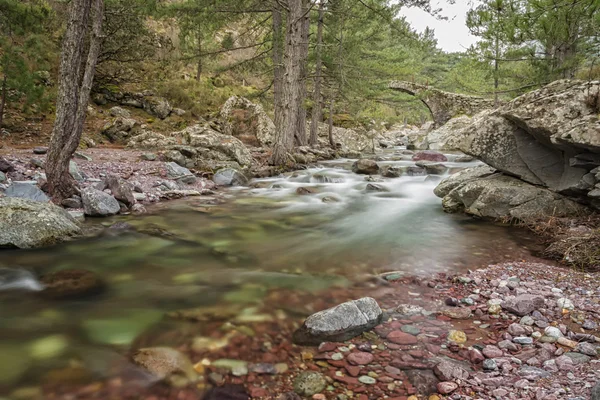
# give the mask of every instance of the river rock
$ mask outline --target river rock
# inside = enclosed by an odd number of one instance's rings
[[[13,172],[15,169],[13,165],[4,158],[0,156],[0,172],[6,173]]]
[[[77,298],[99,294],[104,288],[104,284],[97,274],[88,270],[76,269],[68,269],[47,274],[41,277],[40,281],[44,287],[41,293],[44,297],[55,299],[60,299]]]
[[[254,103],[244,97],[232,96],[225,103],[221,109],[219,116],[223,125],[223,133],[233,136],[248,144],[263,146],[272,146],[275,134],[275,125],[264,109],[260,104]]]
[[[358,159],[352,166],[352,171],[358,174],[373,175],[378,174],[379,170],[379,166],[375,161],[367,159]]]
[[[454,382],[442,382],[438,383],[437,388],[440,394],[449,394],[453,392],[457,389],[458,389],[458,385]]]
[[[434,192],[438,197],[443,198],[447,196],[455,189],[469,182],[492,175],[497,171],[486,165],[479,166],[465,169],[443,180],[434,190]]]
[[[109,109],[109,114],[113,117],[118,117],[129,118],[131,117],[131,113],[127,110],[121,107],[117,106],[116,106]]]
[[[5,190],[4,195],[8,197],[15,198],[19,198],[33,201],[42,202],[47,202],[50,200],[46,194],[41,190],[39,189],[35,183],[31,183],[14,182]]]
[[[524,316],[530,313],[539,308],[543,307],[545,303],[543,297],[538,295],[524,294],[513,298],[509,298],[505,300],[502,304],[502,308],[519,316]]]
[[[599,382],[592,388],[591,395],[591,400],[600,400],[600,382]]]
[[[151,348],[143,348],[134,353],[132,357],[133,362],[147,371],[159,380],[165,380],[177,386],[183,386],[188,383],[196,381],[198,377],[194,368],[188,357],[179,351],[175,349],[167,347],[155,347]]]
[[[111,192],[115,199],[123,203],[129,207],[131,207],[136,204],[136,200],[133,191],[133,185],[126,181],[115,175],[109,175],[106,180],[106,185]]]
[[[551,217],[569,217],[585,215],[589,213],[589,209],[582,205],[559,194],[543,188],[531,185],[516,178],[499,174],[481,179],[472,180],[458,186],[442,199],[443,209],[448,213],[464,212],[471,215],[493,219],[499,219],[508,221],[517,220],[547,219]]]
[[[416,166],[420,167],[425,169],[428,174],[435,175],[442,175],[448,171],[448,167],[441,163],[428,161],[417,161]]]
[[[213,177],[213,181],[220,186],[244,186],[248,184],[248,180],[246,176],[241,172],[235,169],[231,168],[225,168],[217,171]]]
[[[456,363],[448,361],[442,361],[434,367],[433,371],[438,378],[442,381],[452,381],[456,379],[466,380],[470,373]]]
[[[243,385],[239,385],[225,384],[225,385],[212,388],[205,394],[202,400],[249,400],[250,398]],[[297,397],[292,397],[281,399],[284,400],[301,400],[298,396],[294,394]]]
[[[372,329],[380,323],[383,317],[383,312],[375,300],[367,297],[344,303],[329,309],[314,314],[307,318],[302,327],[295,332],[293,337],[294,343],[304,345],[317,345],[323,342],[340,342],[351,339],[365,331]]]
[[[0,247],[32,248],[53,245],[63,241],[79,233],[80,229],[78,224],[65,210],[50,203],[43,203],[19,198],[3,197],[0,201],[0,221],[2,221],[2,229],[0,229]]]
[[[143,100],[143,109],[148,113],[161,119],[166,119],[172,112],[173,108],[167,100],[163,98],[152,96],[146,96]]]
[[[443,162],[448,161],[447,157],[441,153],[434,151],[428,150],[424,150],[426,151],[421,151],[416,153],[412,158],[413,161],[424,161],[439,162]]]
[[[387,165],[382,167],[381,166],[380,172],[381,170],[381,174],[383,177],[392,178],[397,178],[401,176],[402,174],[402,169],[398,167],[391,165]]]
[[[473,117],[470,124],[456,131],[456,142],[458,149],[481,160],[496,169],[534,185],[545,187],[554,192],[576,197],[584,201],[591,188],[583,182],[584,178],[596,164],[594,156],[600,154],[600,121],[597,110],[589,106],[589,93],[597,93],[600,89],[600,81],[559,80],[540,89],[529,92],[494,110],[485,111]]]
[[[423,370],[413,369],[411,370],[405,370],[404,372],[408,378],[410,382],[417,390],[419,394],[428,395],[437,393],[438,389],[437,386],[440,381],[436,376],[431,370]]]
[[[174,162],[169,162],[165,164],[165,166],[167,172],[167,176],[172,179],[180,181],[188,184],[192,184],[196,181],[196,177],[192,174],[190,170],[186,168],[181,166]]]
[[[325,377],[321,373],[314,371],[304,371],[299,374],[294,380],[293,384],[294,392],[300,395],[305,397],[309,397],[322,392],[326,388],[327,384]]]
[[[90,187],[83,189],[81,193],[85,216],[102,217],[115,215],[119,213],[120,209],[118,201],[112,196],[102,191]]]
[[[105,124],[101,132],[105,136],[113,143],[123,143],[130,139],[138,130],[138,124],[136,120],[129,117],[120,116],[112,121]]]

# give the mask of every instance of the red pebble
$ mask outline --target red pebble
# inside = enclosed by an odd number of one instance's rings
[[[414,336],[401,331],[393,331],[388,334],[387,339],[388,340],[393,343],[401,345],[413,345],[418,343],[418,339]]]
[[[363,352],[356,352],[349,355],[348,355],[347,359],[350,364],[357,365],[365,365],[369,364],[373,361],[374,357],[371,353]]]

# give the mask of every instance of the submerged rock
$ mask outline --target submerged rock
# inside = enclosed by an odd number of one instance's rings
[[[355,162],[352,166],[352,172],[359,174],[364,174],[373,175],[379,173],[379,166],[375,161],[367,159],[360,159]]]
[[[435,151],[427,150],[425,151],[421,151],[415,154],[412,158],[413,161],[423,161],[440,162],[444,162],[448,161],[447,157],[441,153]]]
[[[41,294],[45,297],[56,299],[76,298],[99,294],[104,288],[104,284],[97,274],[93,272],[81,269],[68,269],[55,272],[42,276],[40,280],[44,288]]]
[[[184,386],[192,382],[196,381],[198,376],[192,364],[187,356],[175,349],[167,347],[154,347],[152,348],[144,348],[137,351],[132,357],[133,362],[147,371],[159,380],[164,380],[176,386]]]
[[[309,397],[322,392],[327,386],[327,382],[323,374],[319,372],[311,371],[306,371],[300,373],[295,379],[293,385],[295,393],[296,393],[302,396]]]
[[[6,197],[0,199],[0,220],[2,224],[0,231],[0,247],[32,248],[52,245],[63,241],[79,233],[80,228],[76,221],[63,209],[50,203],[44,203],[23,199]]]
[[[218,171],[214,174],[213,180],[217,185],[222,186],[244,186],[248,184],[248,180],[244,174],[237,170],[232,168],[226,168]]]
[[[383,317],[383,313],[377,302],[371,298],[364,298],[344,303],[332,308],[319,312],[308,317],[301,328],[294,333],[293,339],[294,343],[304,345],[317,345],[324,341],[337,342],[341,342],[357,336],[366,331],[371,329],[380,324]]]

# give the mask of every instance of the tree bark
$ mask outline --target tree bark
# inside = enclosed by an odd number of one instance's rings
[[[307,90],[306,86],[307,82],[307,63],[309,51],[310,14],[310,4],[305,0],[303,0],[303,11],[301,31],[302,39],[302,46],[300,63],[301,73],[301,80],[299,88],[302,101],[301,106],[298,110],[298,128],[296,134],[296,144],[299,146],[303,146],[307,145],[306,124],[306,118],[307,114],[304,102],[307,97]]]
[[[279,137],[283,135],[283,96],[282,92],[284,67],[283,69],[283,52],[284,42],[282,28],[283,30],[283,19],[282,10],[277,0],[273,0],[272,14],[273,34],[273,41],[272,60],[274,71],[274,123],[276,128],[275,139],[276,144],[284,141]]]
[[[313,106],[311,122],[309,143],[312,147],[316,147],[318,144],[318,137],[319,123],[322,119],[321,81],[322,77],[322,51],[323,31],[324,9],[324,1],[321,0],[319,6],[319,15],[317,29],[316,63],[315,80],[313,98]]]
[[[198,41],[198,59],[196,77],[196,81],[200,81],[203,70],[202,55],[202,36],[203,35],[199,34],[197,39]]]
[[[0,102],[0,129],[2,128],[4,113],[6,103],[7,87],[7,75],[5,74],[3,79],[2,88],[2,92]]]
[[[328,129],[328,133],[330,146],[334,149],[336,149],[336,145],[333,136],[333,117],[335,101],[333,98],[331,100],[329,114]]]
[[[285,49],[284,56],[284,73],[282,85],[282,97],[283,119],[281,132],[277,133],[276,140],[271,161],[272,165],[282,165],[286,163],[288,151],[292,150],[299,126],[300,108],[304,106],[304,101],[301,90],[302,80],[303,44],[302,40],[303,24],[303,16],[305,9],[303,0],[288,0],[286,24],[287,28]]]
[[[69,162],[80,142],[97,61],[100,50],[104,5],[104,0],[73,0],[70,7],[69,18],[61,55],[58,96],[57,96],[56,117],[46,164],[46,172],[48,180],[48,189],[53,201],[59,203],[64,199],[70,197],[77,192],[76,184],[69,172]],[[90,18],[92,23],[87,58],[85,54],[85,40]],[[82,66],[86,67],[82,75]]]

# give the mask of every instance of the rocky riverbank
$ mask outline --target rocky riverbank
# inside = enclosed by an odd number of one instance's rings
[[[350,289],[331,289],[316,296],[294,291],[273,290],[252,319],[235,318],[236,323],[222,320],[222,316],[201,309],[172,314],[170,318],[185,318],[190,325],[184,332],[197,332],[190,336],[180,330],[163,332],[162,336],[143,335],[136,340],[135,350],[129,357],[137,367],[128,364],[127,357],[118,359],[115,375],[107,380],[78,385],[64,383],[43,388],[44,399],[59,399],[69,394],[81,399],[103,398],[190,399],[359,399],[432,400],[445,398],[458,400],[479,399],[598,399],[598,359],[600,308],[596,276],[541,264],[516,262],[496,265],[464,275],[406,276],[400,273],[389,273]],[[289,312],[318,311],[361,296],[370,296],[359,303],[345,303],[326,312],[313,315],[299,331],[301,319]],[[306,339],[307,327],[315,347],[295,345],[293,340]],[[153,346],[171,342],[179,344],[171,348]],[[364,314],[364,324],[356,318]]]

